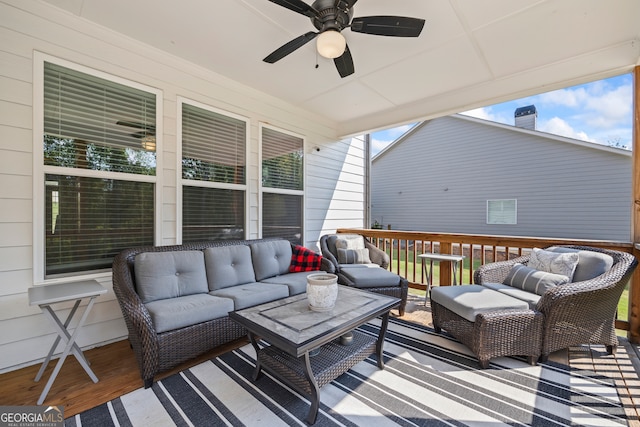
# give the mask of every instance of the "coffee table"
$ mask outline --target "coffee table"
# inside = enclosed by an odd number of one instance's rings
[[[247,329],[249,339],[257,354],[256,363],[253,379],[257,380],[263,368],[310,398],[311,405],[307,420],[309,424],[315,423],[320,401],[319,389],[370,355],[376,353],[378,368],[383,369],[382,349],[388,323],[389,311],[400,303],[401,299],[339,285],[338,299],[333,310],[325,312],[312,311],[309,307],[306,294],[302,294],[228,313],[232,319]],[[382,316],[382,322],[378,336],[374,337],[353,329],[378,316]],[[340,337],[350,332],[353,336],[348,345],[342,345]]]

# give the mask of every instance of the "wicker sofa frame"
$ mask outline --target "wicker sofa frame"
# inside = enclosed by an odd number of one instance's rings
[[[228,246],[281,239],[271,239],[235,240],[224,240],[197,242],[168,246],[142,246],[124,250],[115,257],[113,264],[113,288],[118,301],[127,327],[130,344],[135,354],[145,388],[151,387],[155,374],[175,367],[179,364],[198,356],[220,345],[233,341],[246,335],[246,330],[233,321],[228,316],[161,333],[156,333],[151,317],[136,290],[134,268],[135,256],[144,252],[164,252],[190,250],[203,250],[210,247]],[[323,269],[331,270],[333,266],[327,261],[323,261]]]
[[[540,347],[541,360],[546,361],[551,352],[582,344],[598,344],[606,346],[608,354],[614,354],[619,343],[615,331],[615,321],[618,301],[637,264],[636,258],[629,253],[618,251],[584,246],[564,245],[559,247],[597,252],[610,255],[614,261],[612,267],[601,275],[589,280],[574,282],[549,289],[540,299],[534,311],[542,314],[543,324],[541,335],[536,341]],[[502,283],[515,263],[528,264],[529,254],[506,261],[502,261],[483,265],[474,272],[474,282],[481,285],[489,282]],[[497,338],[494,342],[496,349],[481,349],[480,359],[499,353],[508,354],[500,350],[506,346],[510,345]],[[513,354],[527,354],[509,350]],[[513,322],[513,327],[517,328],[517,322]],[[515,337],[515,329],[510,337]]]
[[[406,307],[408,295],[408,280],[399,275],[399,286],[377,287],[369,287],[361,289],[386,295],[401,299],[398,309],[400,317],[404,315]],[[349,277],[342,273],[340,264],[328,246],[328,240],[331,235],[323,235],[320,239],[320,248],[323,257],[331,262],[333,271],[338,277],[339,283],[347,286],[358,287]],[[376,264],[385,270],[389,268],[390,259],[387,253],[380,249],[364,238],[365,246],[369,251],[369,256],[372,263]]]

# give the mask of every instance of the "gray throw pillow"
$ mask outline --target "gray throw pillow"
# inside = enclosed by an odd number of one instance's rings
[[[522,264],[516,263],[511,269],[503,283],[510,286],[540,295],[542,295],[550,288],[568,283],[569,279],[567,276],[536,270]]]
[[[363,249],[348,249],[338,248],[338,262],[341,264],[370,264],[371,262],[369,255],[369,250],[365,248]]]

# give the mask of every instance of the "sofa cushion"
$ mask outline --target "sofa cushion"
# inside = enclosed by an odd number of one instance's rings
[[[521,300],[527,302],[530,309],[535,309],[539,300],[542,299],[540,295],[533,293],[517,288],[502,283],[498,283],[484,282],[482,286],[495,290],[504,294]]]
[[[509,296],[492,289],[479,285],[461,285],[459,286],[439,286],[431,288],[431,300],[441,305],[462,317],[471,322],[475,322],[477,315],[484,312],[509,309],[529,309],[529,305],[524,301]]]
[[[338,256],[338,262],[341,264],[370,264],[372,263],[369,256],[369,251],[367,248],[357,249],[351,249],[337,248]]]
[[[206,272],[205,273],[204,255],[202,251],[173,251],[171,252],[147,252],[138,254],[135,258],[134,270],[137,291],[144,303],[162,299],[172,298],[194,294],[208,292]]]
[[[285,275],[276,276],[262,280],[261,283],[266,283],[286,285],[289,289],[289,295],[291,296],[299,294],[306,292],[307,280],[307,276],[318,273],[319,269],[315,271],[299,272],[285,274]]]
[[[533,269],[566,276],[572,281],[577,264],[578,266],[579,257],[577,253],[562,253],[544,250],[539,248],[533,248],[527,265]]]
[[[511,269],[504,281],[504,284],[529,292],[539,295],[543,295],[549,288],[564,284],[569,282],[569,277],[563,275],[551,273],[544,271],[537,270],[519,263],[516,263]]]
[[[208,283],[208,290],[211,291],[241,284],[254,282],[256,281],[252,262],[251,251],[249,247],[245,245],[234,245],[232,246],[227,246],[207,248],[204,252],[206,271]]]
[[[279,299],[289,297],[289,289],[287,285],[255,282],[230,287],[210,292],[209,294],[215,296],[233,299],[234,310],[237,310],[276,300]]]
[[[271,241],[259,242],[250,244],[252,259],[256,281],[260,281],[266,278],[282,274],[288,273],[292,254],[292,250],[290,242],[286,240]]]
[[[150,302],[145,305],[151,316],[156,332],[160,333],[189,326],[211,320],[227,316],[230,311],[233,311],[234,305],[231,299],[215,297],[205,293],[203,294],[191,295],[167,299],[158,300]]]
[[[293,249],[289,268],[289,272],[297,272],[316,271],[321,268],[322,260],[322,256],[307,248],[297,244]]]
[[[400,276],[385,269],[379,267],[373,268],[355,268],[345,265],[345,267],[341,269],[340,273],[353,282],[355,287],[360,288],[392,287],[393,286],[400,286]]]
[[[579,259],[572,281],[575,282],[583,281],[592,279],[606,272],[613,266],[614,260],[610,255],[603,253],[585,250],[580,250],[572,248],[558,247],[551,247],[546,249],[548,250],[560,253],[578,253]]]

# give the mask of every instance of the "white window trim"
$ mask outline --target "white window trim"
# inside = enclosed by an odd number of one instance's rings
[[[182,244],[183,232],[183,186],[189,186],[221,189],[240,190],[244,191],[245,195],[245,225],[244,227],[245,239],[248,239],[250,224],[250,198],[248,181],[250,181],[249,166],[250,140],[250,120],[248,117],[229,112],[182,96],[177,96],[177,126],[176,171],[176,240],[177,244]],[[183,131],[182,122],[182,107],[184,103],[198,108],[229,117],[245,122],[246,129],[245,142],[245,184],[238,184],[220,183],[207,181],[187,180],[182,178],[182,135]]]
[[[42,137],[44,133],[44,62],[50,62],[80,72],[154,94],[156,98],[156,129],[162,129],[163,106],[163,92],[159,89],[148,86],[110,74],[49,55],[35,50],[33,68],[33,248],[33,278],[34,284],[41,284],[110,276],[112,272],[93,272],[85,274],[75,274],[67,278],[45,279],[45,264],[44,208],[45,204],[44,183],[45,174],[68,174],[85,177],[124,180],[155,183],[155,202],[154,239],[156,244],[162,240],[162,215],[163,196],[160,176],[163,169],[163,143],[162,132],[156,132],[156,176],[117,173],[104,171],[97,171],[44,165],[44,157]]]
[[[518,208],[517,199],[513,198],[508,199],[490,199],[486,201],[486,225],[517,225]],[[489,221],[489,208],[490,202],[504,202],[506,201],[513,201],[515,205],[513,222],[497,223],[493,223]]]
[[[263,219],[263,193],[274,193],[296,195],[301,195],[303,200],[302,219],[302,232],[301,241],[306,243],[306,221],[307,201],[305,196],[305,192],[307,180],[307,156],[303,155],[303,190],[277,189],[278,188],[264,187],[262,184],[262,163],[263,129],[267,128],[279,132],[302,139],[302,144],[303,154],[307,152],[306,147],[307,145],[306,136],[261,122],[259,124],[258,153],[258,175],[257,179],[258,185],[258,237],[262,239]]]

